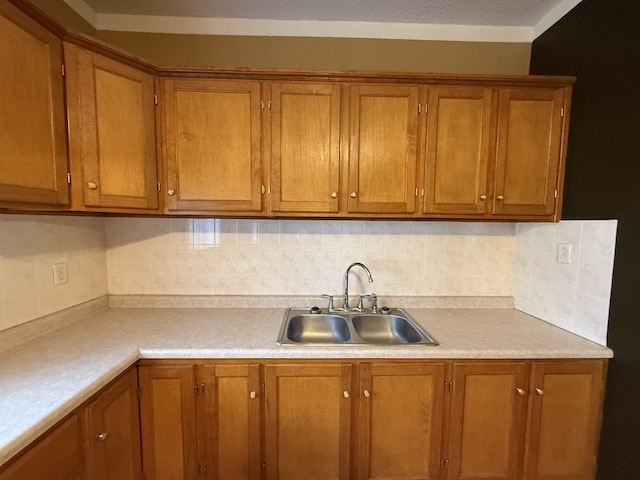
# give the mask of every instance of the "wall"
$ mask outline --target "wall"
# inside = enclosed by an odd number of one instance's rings
[[[97,37],[146,59],[152,63],[166,66],[237,67],[341,70],[351,70],[499,74],[526,74],[528,70],[530,43],[468,42],[341,38],[225,36],[162,34],[98,31]]]
[[[27,0],[59,24],[70,30],[80,32],[89,35],[95,35],[96,29],[84,19],[62,0]]]
[[[362,261],[371,269],[375,282],[365,288],[380,295],[478,295],[511,296],[515,224],[436,222],[251,220],[179,219],[143,219],[107,218],[106,223],[107,241],[108,289],[110,294],[275,295],[300,295],[341,294],[343,270],[353,261]]]
[[[610,364],[600,449],[598,480],[640,479],[640,416],[637,409],[640,404],[640,324],[638,320],[638,302],[640,262],[638,243],[640,236],[640,137],[639,133],[640,91],[640,43],[638,36],[640,9],[638,2],[628,1],[589,0],[580,3],[559,22],[533,43],[531,69],[532,74],[563,74],[576,75],[569,140],[563,216],[569,219],[619,219],[609,322],[608,343],[615,355]]]
[[[107,294],[104,222],[102,218],[13,215],[0,215],[0,331],[52,313]],[[60,262],[67,262],[69,283],[54,286],[52,265]]]
[[[557,224],[539,223],[518,223],[516,229],[516,252],[514,264],[513,292],[515,308],[603,345],[607,344],[607,329],[617,222],[613,220],[603,221],[563,221]],[[568,243],[572,245],[570,263],[558,263],[557,258],[558,243]]]

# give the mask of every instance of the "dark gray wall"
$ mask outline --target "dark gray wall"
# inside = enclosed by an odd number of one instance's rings
[[[610,364],[601,441],[598,480],[628,480],[640,478],[640,3],[636,0],[585,0],[533,43],[530,70],[531,74],[552,74],[575,75],[578,79],[574,91],[568,149],[563,219],[604,219],[615,218],[619,219],[609,323],[608,345],[614,350],[615,357]]]

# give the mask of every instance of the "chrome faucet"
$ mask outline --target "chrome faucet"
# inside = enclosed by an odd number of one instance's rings
[[[355,262],[350,265],[346,270],[344,276],[344,287],[345,285],[343,300],[343,307],[344,311],[349,311],[349,275],[350,271],[353,267],[358,266],[362,268],[366,273],[368,278],[368,282],[370,283],[374,282],[370,271],[364,264],[359,262]]]

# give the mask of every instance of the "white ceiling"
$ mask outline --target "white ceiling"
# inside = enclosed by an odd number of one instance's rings
[[[63,0],[99,30],[210,34],[392,38],[476,41],[504,41],[531,42],[582,0],[178,0]]]

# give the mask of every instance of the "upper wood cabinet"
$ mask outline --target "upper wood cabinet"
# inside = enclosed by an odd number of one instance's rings
[[[409,214],[415,211],[415,200],[417,152],[418,103],[419,87],[411,85],[351,85],[349,99],[350,103],[349,114],[348,213],[389,214]]]
[[[489,162],[492,149],[492,128],[494,88],[480,86],[428,86],[425,106],[422,110],[426,116],[425,173],[422,192],[425,213],[483,215],[486,210],[489,186],[487,183]]]
[[[72,176],[72,208],[79,210],[109,211],[134,210],[152,211],[158,209],[156,143],[155,128],[154,81],[152,75],[114,60],[69,44],[65,43],[67,102],[70,132],[69,139]]]
[[[58,208],[69,203],[69,189],[67,181],[67,153],[65,127],[64,89],[62,71],[62,42],[58,37],[5,0],[0,0],[0,86],[0,153],[0,205],[21,208]]]
[[[556,209],[556,200],[560,193],[559,177],[565,139],[566,122],[564,115],[569,112],[565,104],[566,88],[548,88],[520,87],[518,88],[501,88],[499,94],[496,164],[495,171],[495,189],[492,201],[492,213],[498,215],[535,216],[560,216]]]
[[[172,213],[189,212],[220,212],[226,214],[256,214],[262,212],[261,127],[261,110],[260,83],[256,81],[230,80],[166,79],[162,81],[163,91],[160,101],[164,111],[164,157],[166,172],[166,210]]]
[[[270,112],[270,186],[270,211],[276,213],[336,214],[339,210],[340,166],[341,86],[336,84],[294,83],[281,83],[275,82],[270,84],[271,95]]]
[[[142,474],[141,459],[140,426],[137,391],[138,387],[137,368],[132,368],[128,372],[101,391],[99,395],[86,406],[83,413],[83,427],[84,433],[86,477],[95,480],[139,480]]]

